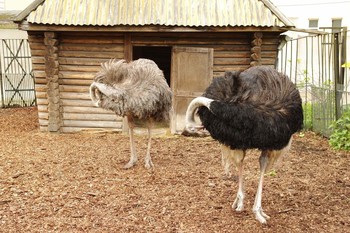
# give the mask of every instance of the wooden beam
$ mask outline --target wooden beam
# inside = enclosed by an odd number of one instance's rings
[[[252,46],[251,50],[251,54],[250,58],[251,58],[250,66],[256,66],[261,65],[261,51],[262,51],[261,47],[263,42],[262,39],[263,37],[263,33],[261,32],[255,32],[253,35],[253,39],[251,44]]]
[[[59,42],[57,36],[55,32],[44,32],[44,43],[46,47],[45,60],[45,71],[47,84],[47,90],[46,88],[48,103],[48,108],[47,106],[48,114],[48,131],[53,132],[59,132],[62,124],[62,115],[60,103],[59,76],[58,50],[57,46]]]
[[[131,34],[129,33],[125,33],[124,40],[124,59],[128,62],[132,61],[133,60],[133,56],[132,51],[134,50],[132,49]]]
[[[26,21],[22,21],[19,25],[19,29],[26,31],[49,31],[72,32],[176,32],[174,33],[183,32],[241,32],[253,32],[257,31],[272,32],[279,32],[281,33],[289,30],[292,27],[255,27],[251,26],[247,27],[242,26],[240,27],[187,27],[171,26],[157,25],[135,26],[76,26],[58,25],[36,24],[31,24]]]

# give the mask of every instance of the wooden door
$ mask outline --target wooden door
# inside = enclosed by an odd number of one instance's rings
[[[171,74],[171,87],[174,93],[173,104],[173,110],[170,123],[171,133],[179,133],[183,131],[185,124],[185,115],[188,105],[192,99],[201,95],[211,82],[213,75],[213,48],[181,47],[173,47],[172,53]]]

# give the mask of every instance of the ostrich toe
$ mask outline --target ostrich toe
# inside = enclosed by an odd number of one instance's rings
[[[243,203],[244,197],[245,196],[239,195],[238,194],[235,200],[232,205],[232,208],[236,210],[234,211],[236,211],[238,212],[243,211],[244,207],[244,201]]]
[[[137,159],[135,160],[136,159],[131,159],[124,167],[124,169],[128,169],[132,167],[137,163]]]
[[[264,224],[266,224],[268,219],[270,219],[270,217],[266,214],[264,212],[262,208],[258,208],[260,209],[254,210],[253,211],[255,214],[256,219],[261,223]]]
[[[150,160],[146,160],[145,164],[145,168],[148,169],[152,168],[153,166],[154,168],[153,162],[149,159]]]

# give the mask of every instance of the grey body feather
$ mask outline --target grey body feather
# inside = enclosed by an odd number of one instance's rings
[[[132,116],[133,118],[143,120],[151,118],[155,121],[161,121],[168,120],[172,102],[172,93],[164,77],[163,73],[153,61],[146,59],[140,59],[127,63],[123,60],[111,60],[101,65],[101,69],[96,75],[94,81],[91,85],[90,92],[92,100],[99,106],[105,109],[111,110],[120,116]]]

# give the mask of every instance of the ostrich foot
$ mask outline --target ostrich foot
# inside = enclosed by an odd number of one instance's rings
[[[266,214],[264,212],[262,208],[257,208],[259,209],[253,209],[254,214],[255,212],[255,217],[260,223],[265,224],[266,224],[268,219],[270,219],[270,217]]]
[[[136,162],[137,164],[137,159],[135,160],[136,159],[131,159],[124,167],[124,169],[128,169],[134,166],[135,166]]]
[[[244,197],[241,195],[237,195],[236,199],[235,200],[232,205],[232,208],[236,210],[235,211],[239,212],[243,211],[244,207],[244,202],[243,204]]]
[[[146,159],[145,162],[145,167],[146,169],[150,169],[150,168],[154,167],[153,162],[152,163],[151,159]]]

